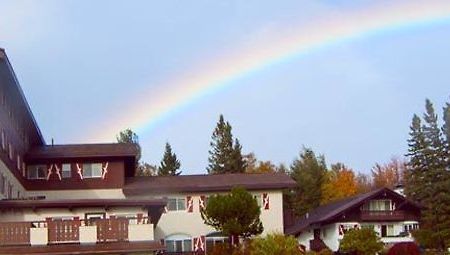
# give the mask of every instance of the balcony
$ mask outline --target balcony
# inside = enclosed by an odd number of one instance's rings
[[[360,215],[360,219],[363,221],[401,221],[405,220],[405,215],[404,211],[361,211]]]
[[[68,244],[94,244],[116,242],[126,242],[153,241],[153,226],[147,217],[131,218],[116,218],[112,217],[108,219],[102,219],[93,221],[76,219],[68,220],[54,220],[27,222],[0,222],[0,246],[12,246],[29,245],[34,246]]]

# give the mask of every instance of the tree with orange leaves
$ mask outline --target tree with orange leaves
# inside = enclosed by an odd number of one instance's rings
[[[338,163],[331,166],[331,171],[328,171],[324,182],[322,185],[322,193],[321,204],[325,204],[333,201],[348,197],[357,194],[358,188],[357,184],[356,177],[352,169],[347,168],[344,164]]]
[[[377,164],[372,168],[372,172],[373,184],[375,188],[379,188],[383,187],[394,188],[397,184],[401,184],[404,171],[406,167],[406,163],[404,160],[394,157],[386,164]]]

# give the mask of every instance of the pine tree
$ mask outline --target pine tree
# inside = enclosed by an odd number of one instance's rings
[[[220,115],[219,120],[214,131],[212,136],[212,140],[210,144],[212,148],[209,152],[210,155],[208,160],[209,164],[207,169],[208,173],[212,174],[233,173],[241,173],[245,171],[245,162],[242,155],[241,150],[242,148],[237,138],[233,143],[233,137],[231,132],[232,128],[230,124],[224,120],[223,115]]]
[[[444,136],[442,131],[446,132],[448,127],[447,122],[443,128],[439,128],[438,117],[434,110],[432,103],[426,99],[426,111],[423,118],[424,122],[422,125],[419,116],[414,115],[411,127],[409,143],[409,160],[406,176],[406,185],[405,190],[408,197],[422,204],[425,208],[422,212],[422,223],[421,228],[416,234],[417,240],[427,247],[445,249],[447,243],[450,238],[450,183],[447,159],[448,157],[448,141]],[[448,112],[444,112],[444,122],[446,122]]]
[[[302,153],[300,154],[300,158],[295,160],[291,166],[291,177],[298,183],[294,193],[290,198],[290,206],[295,212],[299,216],[305,215],[309,211],[319,206],[322,196],[322,190],[321,188],[325,180],[327,172],[327,169],[324,157],[323,155],[316,157],[315,153],[310,148],[304,148]]]
[[[167,142],[165,146],[165,150],[162,161],[161,162],[159,167],[158,168],[158,175],[161,176],[177,176],[181,174],[181,170],[179,173],[178,170],[181,165],[175,153],[172,152],[172,149],[169,143]]]

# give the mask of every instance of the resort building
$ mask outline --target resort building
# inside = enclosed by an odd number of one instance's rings
[[[152,254],[156,252],[195,252],[199,254],[207,254],[209,248],[227,238],[204,224],[198,211],[207,204],[209,195],[228,192],[235,186],[244,187],[256,197],[261,207],[261,218],[264,228],[264,233],[283,232],[283,203],[282,190],[294,187],[295,182],[285,174],[252,174],[202,175],[164,177],[135,177],[135,164],[138,151],[133,144],[99,144],[49,145],[45,142],[4,50],[0,50],[0,254]]]
[[[370,228],[374,230],[385,244],[389,245],[400,242],[410,242],[414,241],[410,232],[419,227],[420,207],[416,204],[408,200],[402,195],[394,191],[387,188],[381,188],[370,192],[327,204],[319,207],[308,213],[300,220],[286,229],[286,233],[296,236],[300,244],[307,250],[319,251],[325,248],[329,248],[333,251],[339,251],[339,244],[347,230],[355,228]]]

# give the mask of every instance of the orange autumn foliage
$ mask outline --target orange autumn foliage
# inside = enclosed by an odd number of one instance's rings
[[[332,170],[328,171],[325,182],[322,185],[322,193],[321,204],[325,204],[330,202],[348,197],[357,194],[358,188],[356,177],[352,169],[348,169],[345,165],[339,163],[332,166]]]

